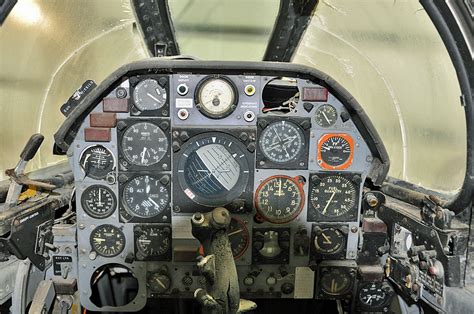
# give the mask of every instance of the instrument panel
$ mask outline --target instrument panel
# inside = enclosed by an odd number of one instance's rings
[[[114,81],[95,103],[81,123],[68,151],[69,160],[74,171],[77,197],[77,225],[79,278],[78,287],[83,295],[82,305],[89,310],[107,310],[136,311],[143,307],[148,298],[192,297],[192,292],[205,283],[195,269],[196,258],[201,252],[199,243],[191,234],[190,216],[197,212],[207,212],[218,206],[226,207],[233,215],[228,234],[237,268],[242,296],[251,298],[341,299],[357,288],[353,281],[360,234],[361,202],[365,180],[379,181],[381,159],[359,115],[329,83],[296,73],[292,76],[281,76],[263,71],[256,73],[235,69],[229,72],[192,69],[163,73],[143,68],[130,72]],[[138,292],[131,302],[117,307],[112,304],[97,304],[92,297],[91,278],[98,278],[97,270],[108,265],[120,265],[129,270],[138,281]],[[377,287],[366,286],[364,294],[380,293]],[[366,296],[360,302],[375,302],[381,297]]]

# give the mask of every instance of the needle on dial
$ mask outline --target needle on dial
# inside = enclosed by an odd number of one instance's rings
[[[330,120],[329,120],[324,111],[322,111],[322,113],[328,124],[331,124]]]
[[[327,203],[322,212],[322,214],[325,214],[329,205],[332,201],[332,200],[334,197],[336,193],[336,191],[334,191],[331,196]]]
[[[158,102],[159,102],[159,100],[151,94],[149,93],[147,93],[147,97],[148,96],[154,100]]]
[[[241,229],[237,229],[239,230],[236,230],[230,233],[228,233],[228,237],[242,232],[244,231]]]

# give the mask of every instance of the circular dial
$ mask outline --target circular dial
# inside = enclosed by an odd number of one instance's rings
[[[259,139],[259,146],[264,156],[270,161],[281,164],[286,163],[290,161],[294,161],[304,153],[305,139],[304,134],[300,127],[293,123],[288,121],[279,121],[269,124],[262,132]]]
[[[232,218],[228,230],[228,236],[230,243],[232,252],[234,259],[238,259],[244,254],[247,249],[249,245],[249,233],[247,228],[244,222],[237,218]]]
[[[165,255],[168,251],[170,247],[170,239],[169,237],[170,231],[168,227],[163,228],[158,226],[148,225],[150,226],[140,226],[135,229],[136,245],[137,251],[144,257],[152,257],[161,256]]]
[[[100,145],[89,147],[82,152],[80,160],[80,165],[86,176],[88,176],[94,179],[102,179],[106,177],[108,173],[112,171],[115,167],[115,163],[114,158],[111,152],[106,148]]]
[[[168,189],[154,177],[146,175],[141,176],[137,176],[126,183],[123,190],[123,203],[127,211],[133,215],[142,218],[149,218],[160,214],[169,204],[170,199]]]
[[[168,275],[164,274],[157,273],[153,273],[152,275],[148,277],[147,281],[147,285],[150,289],[151,290],[156,293],[165,293],[171,286],[171,280]]]
[[[304,202],[304,193],[300,183],[297,180],[287,176],[274,176],[263,181],[257,189],[255,203],[257,210],[262,217],[266,220],[273,223],[283,223],[288,222],[296,218],[303,208]]]
[[[328,104],[325,104],[318,107],[315,114],[315,120],[318,125],[322,127],[330,127],[334,125],[336,123],[337,119],[337,111],[333,106]]]
[[[345,169],[349,167],[352,163],[353,155],[353,139],[347,134],[324,134],[321,138],[318,143],[318,162],[322,168],[327,169]]]
[[[106,218],[112,214],[116,207],[116,199],[114,194],[111,189],[105,186],[99,185],[92,185],[87,188],[82,192],[81,199],[81,203],[82,207],[89,216],[96,218]]]
[[[236,198],[240,196],[245,189],[249,179],[249,168],[245,153],[245,147],[235,138],[227,134],[217,133],[204,133],[196,136],[188,141],[182,150],[182,154],[179,160],[178,169],[178,179],[182,189],[190,199],[199,204],[206,206],[222,206],[228,204]]]
[[[226,116],[232,112],[235,109],[237,101],[237,95],[235,89],[229,80],[222,78],[206,78],[200,85],[197,91],[196,97],[197,105],[200,111],[205,115],[212,118],[221,118]]]
[[[358,190],[355,183],[343,176],[339,175],[329,175],[321,178],[320,179],[319,183],[314,183],[311,189],[310,196],[310,201],[315,210],[319,212],[322,215],[328,217],[339,217],[349,213],[353,209],[357,208]]]
[[[122,252],[125,246],[125,237],[122,231],[117,227],[113,225],[105,224],[97,227],[91,232],[90,238],[90,242],[93,250],[98,254],[105,257],[112,257],[116,256]]]
[[[338,229],[331,227],[320,229],[315,231],[314,245],[317,252],[321,254],[334,254],[340,252],[344,248],[345,240],[344,234]]]
[[[123,135],[121,148],[124,156],[127,161],[135,165],[142,166],[149,166],[157,163],[164,157],[168,150],[169,143],[165,134],[159,127],[152,123],[148,122],[140,122],[132,125],[125,131]]]
[[[156,110],[160,109],[165,105],[167,98],[167,94],[166,89],[159,85],[159,83],[154,79],[145,79],[137,84],[134,89],[133,94],[133,98],[135,106],[141,111]]]
[[[351,287],[352,280],[348,273],[344,270],[340,268],[333,268],[328,271],[323,273],[320,280],[320,286],[322,291],[327,294],[332,295],[340,295],[345,293],[349,291]]]
[[[383,284],[374,282],[373,283],[369,283],[365,285],[360,289],[359,298],[360,302],[365,305],[373,307],[379,307],[385,304],[387,298],[387,294],[383,288]]]

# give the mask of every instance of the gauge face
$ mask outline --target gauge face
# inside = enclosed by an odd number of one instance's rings
[[[257,210],[262,217],[266,220],[273,223],[283,223],[288,222],[296,218],[303,208],[304,202],[304,193],[300,183],[297,180],[287,176],[274,176],[263,181],[257,189],[256,194],[255,203]]]
[[[90,186],[83,191],[81,197],[81,203],[82,207],[89,216],[96,218],[105,218],[111,215],[114,211],[116,207],[116,198],[114,194],[111,189],[105,186],[99,185]]]
[[[105,257],[112,257],[116,256],[122,252],[125,246],[125,237],[122,231],[117,227],[109,224],[105,224],[97,227],[91,232],[90,238],[90,242],[93,250],[98,254]]]
[[[147,280],[147,285],[150,289],[151,290],[156,293],[165,293],[171,286],[171,280],[168,275],[157,273],[153,273]]]
[[[140,122],[132,125],[124,132],[123,136],[121,149],[126,160],[132,164],[140,166],[149,166],[158,163],[164,157],[168,150],[169,144],[168,140],[164,132],[159,127],[152,123],[148,122]]]
[[[200,85],[197,91],[196,96],[197,105],[200,111],[205,115],[212,118],[222,118],[230,114],[235,109],[237,101],[237,95],[235,89],[229,80],[222,78],[206,78]]]
[[[238,259],[244,254],[247,249],[249,245],[249,233],[247,228],[244,222],[237,218],[232,218],[228,231],[228,236],[230,243],[232,252],[234,259]]]
[[[112,171],[115,167],[115,163],[114,158],[111,152],[107,149],[100,145],[92,146],[83,151],[81,155],[80,161],[80,165],[86,176],[88,176],[94,179],[102,179],[106,177],[108,173]]]
[[[360,302],[365,305],[373,307],[378,307],[384,305],[386,302],[387,295],[383,288],[382,283],[378,283],[374,282],[375,283],[369,283],[365,285],[360,289],[359,298]]]
[[[134,216],[142,218],[150,218],[159,214],[168,207],[170,199],[168,189],[154,177],[146,175],[141,176],[137,176],[126,183],[123,190],[123,203],[127,211]]]
[[[259,139],[259,146],[264,156],[271,161],[280,164],[286,163],[290,161],[294,161],[304,153],[305,141],[304,134],[300,127],[293,123],[288,121],[278,121],[272,123],[265,128],[262,132]]]
[[[343,233],[338,229],[331,227],[320,229],[315,231],[314,245],[317,252],[321,254],[334,254],[340,252],[344,248],[345,242],[345,237]]]
[[[196,136],[189,140],[183,148],[178,167],[178,177],[180,185],[184,192],[190,199],[199,204],[206,206],[222,206],[228,204],[236,198],[240,196],[245,189],[249,179],[249,168],[245,153],[245,147],[236,139],[228,134],[215,132],[217,133],[204,133]]]
[[[158,257],[163,256],[167,254],[170,248],[170,234],[171,230],[167,227],[163,227],[151,225],[142,225],[138,226],[134,226],[137,255],[141,254],[141,257],[148,258]]]
[[[159,83],[154,79],[145,79],[137,84],[133,92],[133,97],[135,106],[141,111],[157,110],[161,108],[165,105],[167,98],[167,94],[166,89],[159,85]]]
[[[352,163],[353,157],[353,152],[354,146],[352,137],[347,134],[326,134],[321,137],[318,143],[318,162],[322,168],[331,170],[336,169],[345,169],[349,167]]]
[[[319,183],[314,183],[311,189],[310,196],[310,202],[314,209],[320,214],[326,217],[338,217],[346,215],[358,207],[358,189],[355,183],[341,175],[329,175],[321,177]]]
[[[337,111],[333,106],[328,104],[325,104],[318,107],[315,114],[315,120],[318,125],[325,128],[333,126],[336,123],[337,119]]]
[[[320,284],[321,290],[325,293],[329,295],[340,295],[345,293],[349,291],[351,287],[352,280],[348,273],[344,270],[340,268],[332,268],[328,271],[323,273],[320,280]]]

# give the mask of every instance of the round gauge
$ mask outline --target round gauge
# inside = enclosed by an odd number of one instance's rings
[[[170,289],[171,285],[171,279],[166,274],[154,273],[147,279],[147,285],[150,289],[152,291],[156,293],[164,293]]]
[[[242,143],[232,136],[224,133],[211,132],[201,134],[192,138],[183,146],[177,169],[179,182],[183,191],[190,199],[199,204],[210,207],[217,206],[222,206],[227,204],[239,197],[246,188],[249,178],[249,167],[245,152],[246,150]]]
[[[266,220],[273,223],[285,223],[290,221],[297,217],[303,208],[304,202],[304,192],[301,185],[297,180],[287,176],[273,176],[262,182],[256,191],[255,203],[258,213]]]
[[[320,279],[320,287],[323,292],[329,295],[341,295],[348,292],[351,289],[352,279],[348,273],[344,270],[340,268],[331,268],[330,270],[323,273]]]
[[[170,196],[167,188],[154,177],[147,175],[143,175],[141,176],[137,176],[126,183],[123,190],[123,203],[127,211],[134,216],[142,218],[148,218],[153,217],[161,213],[166,208],[169,206]]]
[[[232,218],[230,224],[228,231],[228,236],[230,243],[232,252],[234,259],[238,259],[244,254],[247,249],[249,245],[249,233],[247,228],[244,222],[237,218]]]
[[[122,252],[125,246],[125,237],[122,231],[117,227],[113,225],[108,224],[104,224],[97,227],[91,232],[90,238],[90,242],[93,250],[98,254],[104,257],[112,257],[116,256]]]
[[[318,125],[325,128],[333,126],[336,123],[337,119],[337,110],[331,105],[327,104],[323,104],[317,108],[315,115],[315,120]]]
[[[369,283],[363,286],[360,290],[359,297],[359,301],[364,305],[372,307],[378,307],[383,306],[386,302],[387,294],[383,288],[383,283],[378,282],[372,282],[374,283]]]
[[[259,139],[259,146],[264,156],[269,160],[275,163],[282,164],[286,163],[290,161],[294,161],[302,155],[305,151],[305,139],[304,134],[300,127],[293,123],[288,121],[279,121],[269,124],[261,133]]]
[[[167,93],[165,88],[161,86],[155,79],[145,79],[137,84],[134,89],[133,94],[133,98],[135,106],[141,111],[157,110],[161,108],[165,105],[167,98]]]
[[[82,207],[86,213],[90,216],[94,218],[105,218],[111,215],[114,211],[116,207],[116,198],[112,190],[106,186],[98,185],[92,185],[87,188],[82,192],[81,199],[81,203]]]
[[[328,217],[339,217],[348,214],[358,206],[358,189],[355,183],[341,175],[329,175],[327,176],[322,176],[319,182],[314,183],[310,192],[310,201],[315,210],[322,215]]]
[[[135,228],[136,250],[144,257],[153,257],[166,255],[170,248],[170,229],[167,227],[164,228],[162,227],[150,225],[145,226],[138,226]]]
[[[338,229],[331,227],[320,229],[315,231],[314,245],[317,252],[321,254],[333,254],[337,253],[343,249],[345,244],[345,238],[343,233]]]
[[[159,127],[152,123],[148,122],[140,122],[132,125],[125,131],[122,138],[121,147],[125,159],[132,164],[140,166],[149,166],[158,163],[164,157],[168,150],[169,144],[168,140],[164,132]]]
[[[200,112],[211,118],[222,118],[230,114],[235,110],[237,102],[237,94],[235,88],[230,80],[221,77],[219,78],[207,78],[202,81],[197,89],[195,97],[197,103],[196,105]]]
[[[354,143],[352,137],[347,134],[324,134],[320,139],[318,143],[318,162],[322,168],[326,169],[335,170],[346,169],[352,164],[353,158]]]
[[[112,171],[115,167],[115,161],[113,156],[111,152],[105,147],[100,145],[95,145],[97,146],[92,146],[83,151],[80,158],[80,165],[86,176],[90,177],[94,179],[102,179],[106,177],[108,173]]]

